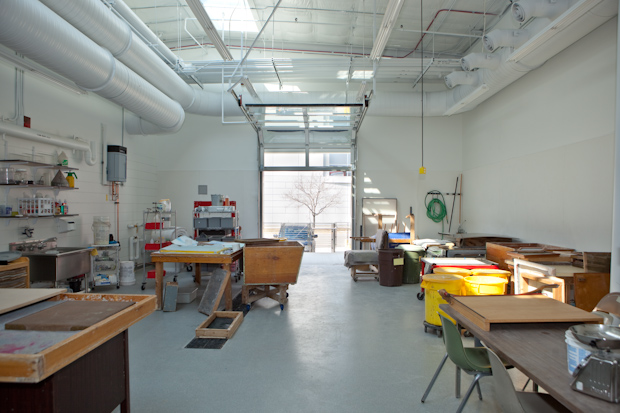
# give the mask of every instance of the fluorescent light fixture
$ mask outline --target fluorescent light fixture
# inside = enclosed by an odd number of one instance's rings
[[[281,88],[279,84],[275,84],[269,83],[265,85],[266,89],[271,92],[275,92],[279,91],[286,92],[299,92],[301,91],[299,87],[294,85],[282,85],[282,87]]]
[[[232,62],[233,58],[217,31],[200,0],[187,0],[187,4],[195,16],[205,32],[223,59]]]
[[[381,58],[397,19],[405,0],[390,0],[389,4],[388,4],[378,33],[376,37],[369,57],[373,60],[377,60]]]
[[[548,41],[585,14],[603,0],[582,0],[574,5],[552,22],[545,28],[526,42],[506,59],[511,62],[517,62],[526,57],[532,52]]]
[[[485,84],[483,84],[462,99],[450,108],[444,113],[444,116],[449,116],[459,111],[479,97],[488,91],[489,87]]]
[[[256,91],[254,87],[247,76],[245,76],[241,83],[248,91],[253,98],[260,100],[260,98]]]

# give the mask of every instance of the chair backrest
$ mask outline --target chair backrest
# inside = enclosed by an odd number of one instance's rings
[[[465,352],[460,334],[455,324],[445,316],[439,313],[441,320],[445,346],[446,346],[446,350],[452,362],[465,371],[484,371],[469,361]]]
[[[389,244],[388,233],[384,230],[378,230],[375,236],[375,248],[376,250],[388,248]]]
[[[504,413],[525,413],[525,412],[517,396],[517,394],[512,381],[502,362],[496,354],[491,350],[487,348],[488,355],[492,370],[493,382],[494,383],[496,399],[501,408]]]

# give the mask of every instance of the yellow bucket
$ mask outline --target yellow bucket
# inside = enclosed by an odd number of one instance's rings
[[[456,274],[425,274],[421,285],[425,290],[425,319],[427,323],[439,326],[441,325],[441,320],[438,314],[440,304],[448,304],[439,294],[438,291],[444,289],[451,294],[459,295],[462,293],[463,281],[463,277]]]
[[[462,268],[454,267],[437,267],[433,268],[433,273],[436,274],[449,274],[463,276],[461,277],[466,277],[472,275],[470,270]]]
[[[512,273],[509,271],[498,269],[472,269],[471,271],[471,275],[474,276],[491,276],[495,277],[504,278],[509,281]]]
[[[467,296],[482,295],[504,295],[507,282],[505,278],[486,276],[471,276],[464,279],[465,285],[465,291]]]

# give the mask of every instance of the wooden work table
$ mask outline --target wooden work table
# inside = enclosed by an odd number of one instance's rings
[[[610,412],[618,412],[619,405],[589,396],[571,389],[572,376],[568,373],[567,362],[567,351],[565,341],[565,333],[568,328],[578,323],[562,323],[494,324],[490,331],[485,331],[456,309],[446,304],[440,304],[440,308],[506,361],[513,365],[540,386],[561,403],[573,412],[595,412],[599,413]]]
[[[12,301],[12,305],[0,308],[0,323],[2,327],[0,333],[0,410],[20,412],[55,412],[66,411],[111,412],[120,404],[122,413],[130,412],[129,393],[128,328],[154,311],[155,307],[155,297],[147,295],[95,294],[66,294],[56,290],[44,289],[23,290],[16,293],[22,299],[22,305],[16,304],[11,289],[0,290],[0,303],[6,298]],[[79,331],[15,331],[5,329],[6,324],[29,316],[38,315],[42,311],[59,307],[67,303],[81,302],[85,306],[107,302],[128,303],[127,307]],[[86,314],[82,311],[79,318]]]
[[[228,275],[226,278],[226,285],[224,294],[226,305],[226,310],[232,310],[232,294],[230,276],[230,270],[231,264],[243,258],[243,248],[229,254],[209,253],[199,253],[193,252],[189,253],[169,252],[153,252],[151,255],[151,261],[155,263],[156,281],[156,298],[157,302],[156,307],[158,310],[162,310],[163,282],[163,265],[165,262],[182,263],[189,263],[194,264],[195,272],[195,281],[199,286],[201,283],[201,273],[200,264],[221,264]]]

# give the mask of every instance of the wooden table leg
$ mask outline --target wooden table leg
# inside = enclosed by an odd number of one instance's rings
[[[230,264],[225,264],[223,265],[225,272],[226,270],[226,284],[224,293],[225,295],[225,309],[228,311],[232,311],[232,293]]]
[[[162,307],[163,283],[163,262],[156,262],[155,265],[156,279],[156,283],[155,287],[156,291],[156,309],[161,311]]]
[[[199,287],[201,284],[201,264],[199,263],[194,263],[195,269],[195,282]]]
[[[125,399],[121,403],[120,408],[122,413],[130,413],[130,393],[129,368],[129,361],[128,334],[128,330],[124,330],[122,334],[123,334],[124,346],[124,355],[125,377]]]

